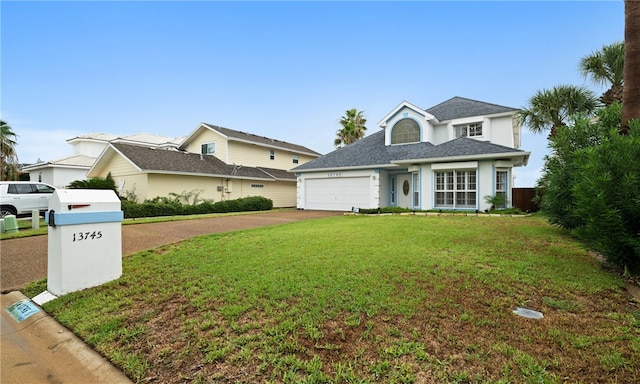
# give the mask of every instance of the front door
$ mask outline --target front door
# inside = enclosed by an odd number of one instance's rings
[[[412,193],[413,189],[411,183],[412,185],[412,177],[409,173],[405,175],[397,175],[397,187],[396,191],[397,195],[398,207],[407,208],[411,209],[413,207],[412,200]]]

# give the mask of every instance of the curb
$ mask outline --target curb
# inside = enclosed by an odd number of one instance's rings
[[[88,346],[73,333],[61,325],[39,307],[20,292],[15,291],[1,295],[2,310],[1,319],[1,352],[0,383],[36,383],[40,382],[57,383],[133,383],[123,372],[116,368],[106,359]],[[9,312],[9,307],[19,302],[23,303],[22,308],[26,318],[16,318],[16,311]]]

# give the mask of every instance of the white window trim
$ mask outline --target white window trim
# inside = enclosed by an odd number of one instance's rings
[[[434,193],[433,197],[434,201],[434,208],[441,209],[458,209],[462,210],[477,209],[478,205],[478,169],[442,169],[440,170],[434,170],[433,174],[434,186]],[[475,193],[475,205],[465,205],[459,206],[457,202],[457,193]],[[465,179],[464,184],[466,188],[471,185],[470,176],[470,172],[474,172],[475,180],[475,189],[464,189],[458,189],[458,173],[465,173]],[[438,174],[440,173],[444,174],[443,189],[438,189]],[[438,193],[445,193],[444,204],[438,204]],[[452,196],[451,204],[446,204],[446,194],[451,192]],[[447,180],[451,172],[451,181]],[[452,189],[448,187],[452,185]]]
[[[484,125],[482,121],[478,122],[472,122],[461,124],[457,124],[453,125],[453,138],[465,137],[476,138],[480,138],[484,137],[484,129],[485,129]],[[479,125],[482,133],[478,135],[472,135],[470,134],[471,128],[472,126],[476,126]],[[457,130],[464,128],[466,132],[467,133],[463,136],[458,136],[457,134]]]
[[[500,207],[495,208],[507,208],[509,204],[509,176],[509,170],[502,168],[497,168],[495,171],[494,194],[497,195],[502,192],[505,196],[505,205]],[[504,189],[499,189],[498,182],[498,174],[503,172],[504,176],[503,185],[504,183]]]

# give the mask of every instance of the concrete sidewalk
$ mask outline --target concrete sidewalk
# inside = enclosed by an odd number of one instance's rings
[[[132,383],[125,375],[71,332],[56,321],[34,303],[19,292],[2,293],[1,337],[0,354],[1,354],[0,383],[6,383]],[[13,306],[13,311],[8,311]]]

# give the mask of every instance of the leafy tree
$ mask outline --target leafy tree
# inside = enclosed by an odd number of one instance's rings
[[[600,144],[606,135],[607,129],[603,128],[611,124],[611,115],[619,115],[620,105],[615,104],[598,112],[599,124],[591,124],[590,119],[584,118],[578,118],[573,126],[565,126],[559,127],[555,135],[549,141],[550,154],[546,156],[542,175],[537,184],[538,196],[542,196],[540,203],[541,210],[546,214],[550,222],[567,229],[574,229],[584,224],[584,220],[575,212],[575,200],[572,190],[573,186],[581,176],[580,169],[585,160],[583,154],[576,154],[580,150],[593,147]]]
[[[640,160],[640,120],[631,121],[628,135],[620,135],[622,105],[615,103],[600,110],[597,119],[578,118],[574,126],[558,128],[557,135],[550,139],[551,154],[546,157],[544,173],[538,185],[544,189],[541,206],[551,222],[569,230],[583,242],[602,254],[611,262],[618,266],[640,271]]]
[[[625,84],[623,91],[623,99],[622,122],[621,133],[626,133],[628,128],[628,122],[632,119],[640,119],[640,2],[635,0],[625,0],[625,42],[624,71]]]
[[[112,177],[110,171],[105,178],[98,177],[94,177],[89,179],[81,180],[76,180],[70,183],[67,187],[71,189],[110,189],[117,193],[117,190],[115,182]]]
[[[340,123],[343,128],[337,131],[337,137],[334,141],[334,145],[337,147],[341,147],[343,145],[348,145],[364,137],[367,128],[365,127],[366,121],[363,115],[363,112],[354,108],[346,111],[345,116],[341,117]]]
[[[623,42],[617,42],[607,46],[603,46],[602,50],[594,52],[582,58],[579,63],[579,68],[582,74],[585,78],[590,77],[595,84],[611,87],[599,98],[601,102],[606,105],[612,104],[614,102],[622,103],[624,71],[624,56],[625,46]]]
[[[628,268],[640,273],[640,161],[640,120],[634,120],[629,125],[628,135],[620,135],[617,128],[612,129],[600,145],[581,151],[584,159],[580,176],[573,189],[576,202],[576,214],[583,218],[585,224],[575,229],[574,234],[584,242],[604,255],[607,260],[621,267],[628,273]]]
[[[4,121],[0,120],[0,180],[14,180],[17,176],[19,172],[17,167],[18,161],[17,153],[15,148],[17,144],[17,136],[9,125]]]
[[[539,133],[550,130],[549,138],[554,137],[558,128],[564,126],[570,125],[573,121],[573,116],[580,114],[591,116],[599,104],[593,92],[582,86],[564,85],[559,85],[550,90],[537,91],[535,95],[529,99],[528,106],[519,111],[517,116],[518,120],[521,125],[527,125],[532,132]]]

